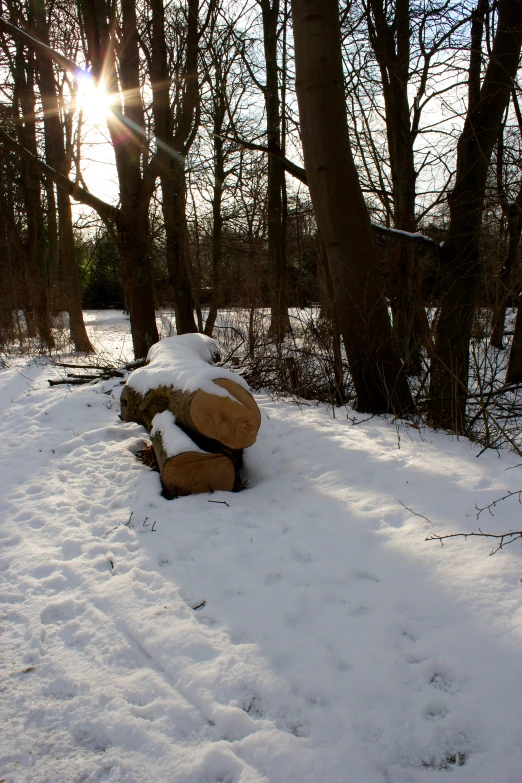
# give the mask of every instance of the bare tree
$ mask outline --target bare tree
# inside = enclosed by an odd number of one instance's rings
[[[156,180],[156,170],[149,151],[145,129],[145,113],[141,89],[138,31],[135,0],[123,0],[117,5],[104,0],[82,0],[79,4],[81,23],[87,46],[86,55],[95,77],[112,97],[112,109],[108,116],[108,126],[114,153],[119,184],[120,202],[117,219],[117,239],[122,265],[130,318],[134,349],[137,357],[147,356],[148,348],[158,340],[151,271],[151,245],[149,227],[149,207]],[[117,28],[121,38],[117,42]]]
[[[167,41],[170,37],[167,28],[163,0],[149,0],[152,17],[152,33],[148,56],[153,98],[154,127],[157,145],[156,159],[162,190],[162,207],[166,239],[166,251],[169,279],[174,299],[178,334],[198,331],[194,316],[194,292],[191,280],[191,265],[186,214],[186,187],[185,160],[194,140],[199,123],[198,44],[199,40],[198,21],[199,0],[188,0],[186,24],[186,45],[180,47],[185,59],[177,62],[169,61]],[[173,98],[170,93],[173,84],[175,88]]]
[[[38,79],[43,108],[46,144],[46,159],[48,164],[65,176],[69,177],[72,161],[71,116],[62,120],[58,87],[54,73],[52,60],[41,57],[38,62]],[[59,220],[59,245],[60,255],[66,287],[67,304],[71,338],[77,351],[89,353],[93,351],[84,323],[77,268],[70,197],[63,189],[58,189],[57,200]],[[49,22],[46,16],[46,8],[42,3],[31,0],[30,5],[34,34],[45,44],[49,45]],[[52,194],[53,198],[49,200],[49,209],[52,214],[54,207],[53,183],[47,186],[47,192]]]
[[[372,235],[371,224],[354,165],[348,133],[341,48],[339,9],[336,0],[292,0],[296,69],[296,81],[306,173],[318,226],[326,249],[340,327],[357,395],[357,408],[362,411],[375,412],[393,411],[399,413],[412,408],[413,403],[403,368],[394,342]]]
[[[487,175],[492,152],[498,140],[503,115],[506,109],[519,62],[522,37],[522,0],[499,0],[497,29],[489,61],[480,90],[478,101],[471,104],[458,144],[456,181],[450,200],[450,223],[443,250],[442,267],[444,287],[434,353],[431,366],[430,407],[432,424],[459,432],[463,430],[468,392],[469,348],[480,267],[479,252],[479,241]]]

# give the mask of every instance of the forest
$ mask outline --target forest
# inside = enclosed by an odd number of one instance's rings
[[[522,185],[521,0],[0,0],[0,783],[487,783],[519,783],[521,779],[522,503]]]
[[[1,244],[0,341],[4,353],[19,348],[51,352],[56,344],[56,320],[67,312],[70,341],[79,354],[92,351],[81,308],[120,307],[129,313],[135,358],[143,358],[158,339],[155,309],[166,308],[175,314],[175,332],[215,334],[218,311],[243,312],[241,327],[220,325],[251,384],[304,398],[353,403],[357,411],[372,414],[388,412],[471,437],[488,446],[517,445],[522,361],[519,242],[522,227],[521,100],[518,80],[522,26],[521,2],[374,0],[320,3],[319,17],[303,2],[264,0],[244,4],[220,0],[150,1],[7,2],[0,17],[2,85],[0,124],[0,240]]]

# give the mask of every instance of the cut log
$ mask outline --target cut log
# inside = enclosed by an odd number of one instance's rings
[[[169,498],[193,494],[206,493],[220,490],[225,491],[232,491],[235,483],[235,473],[233,465],[230,459],[222,454],[188,452],[169,458],[164,457],[160,473],[165,496]],[[159,464],[161,464],[162,445],[160,435],[153,437],[153,443]]]
[[[149,391],[143,395],[127,384],[122,390],[121,401],[121,418],[125,421],[135,421],[150,430],[154,416],[167,409],[175,415],[177,424],[185,430],[212,440],[234,450],[246,448],[254,443],[261,423],[261,415],[255,400],[247,390],[229,378],[217,378],[212,383],[226,392],[226,396],[222,396],[218,390],[215,395],[201,389],[194,392],[186,392],[170,387],[163,386]]]
[[[185,433],[176,426],[175,418],[167,411],[155,416],[152,426],[151,437],[159,467],[165,495],[170,498],[185,495],[204,493],[220,490],[232,492],[235,482],[235,470],[231,459],[223,454],[208,453],[199,448]]]
[[[205,450],[218,451],[223,447],[233,450],[242,450],[254,443],[261,421],[260,411],[245,382],[242,378],[220,367],[212,366],[219,357],[219,347],[214,339],[202,334],[187,334],[163,339],[151,347],[147,359],[147,365],[134,371],[128,379],[121,396],[121,418],[125,421],[135,421],[150,429],[154,415],[168,409],[175,415],[177,424],[194,438]]]

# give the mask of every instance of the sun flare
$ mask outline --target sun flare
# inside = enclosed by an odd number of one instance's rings
[[[111,107],[112,99],[101,82],[98,86],[90,76],[80,77],[77,98],[77,107],[83,114],[86,120],[93,124],[103,123]]]

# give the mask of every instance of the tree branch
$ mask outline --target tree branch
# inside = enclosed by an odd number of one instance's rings
[[[283,168],[291,175],[307,186],[307,178],[305,169],[294,163],[284,156],[281,150],[274,150],[270,149],[266,146],[240,139],[236,137],[221,135],[222,139],[236,144],[243,148],[266,153],[276,157],[281,160]],[[424,235],[385,227],[371,222],[372,227],[375,232],[389,236],[412,243],[422,244],[428,246],[433,250],[440,252],[442,245],[434,240]],[[376,192],[372,190],[370,192]]]
[[[117,208],[98,198],[70,180],[42,161],[27,149],[19,144],[0,127],[0,140],[10,149],[36,169],[41,177],[48,178],[77,201],[96,210],[102,219],[109,222],[117,222],[120,214]]]
[[[12,24],[4,18],[0,16],[0,29],[11,36],[11,37],[24,43],[44,56],[53,60],[65,70],[70,71],[74,74],[88,75],[88,72],[81,68],[73,61],[59,52],[48,46],[21,29]]]
[[[480,530],[477,532],[461,533],[457,533],[442,535],[433,534],[425,539],[426,541],[439,540],[442,547],[444,540],[457,537],[463,537],[466,539],[469,537],[481,537],[497,539],[498,545],[490,552],[490,556],[517,540],[522,540],[522,531],[512,531],[500,534],[485,533]]]

